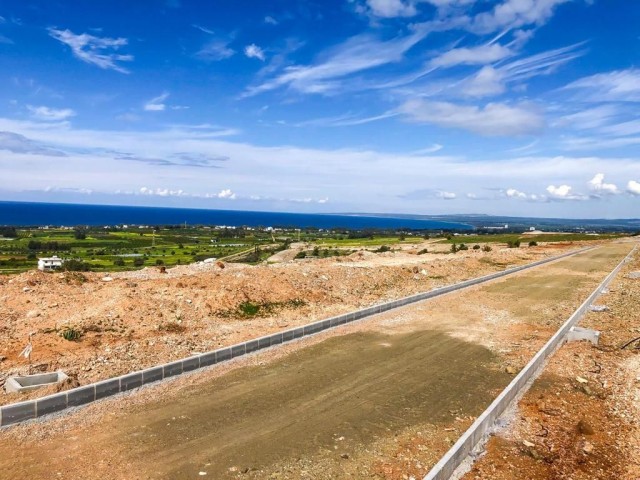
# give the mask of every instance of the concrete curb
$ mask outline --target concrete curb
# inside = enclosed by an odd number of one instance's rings
[[[429,472],[422,480],[446,480],[450,479],[475,448],[491,430],[498,419],[512,403],[524,393],[542,370],[547,359],[561,344],[564,340],[566,335],[573,326],[588,311],[590,306],[617,274],[624,264],[628,262],[638,247],[634,247],[631,251],[612,271],[529,362],[481,415],[476,420],[451,448]]]
[[[542,260],[436,289],[367,308],[254,339],[231,346],[120,376],[37,399],[11,404],[0,407],[0,427],[19,423],[89,403],[152,383],[195,370],[233,359],[259,350],[307,336],[373,315],[413,303],[432,298],[555,261],[587,251],[596,247],[587,247]]]

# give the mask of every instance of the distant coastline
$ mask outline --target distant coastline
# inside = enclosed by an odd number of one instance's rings
[[[473,226],[464,222],[448,221],[441,219],[411,218],[389,215],[382,216],[362,214],[317,214],[231,210],[216,210],[188,208],[73,204],[0,201],[0,225],[25,226],[74,226],[78,225],[107,226],[127,224],[138,225],[169,225],[176,224],[202,225],[247,226],[254,227],[263,226],[303,228],[386,229],[445,230],[474,230]]]

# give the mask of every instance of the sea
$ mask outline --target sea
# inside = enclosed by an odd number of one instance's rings
[[[339,228],[354,229],[469,230],[474,228],[468,224],[435,220],[369,216],[356,214],[318,214],[225,210],[129,206],[20,202],[0,201],[0,225],[11,226],[72,226],[83,225],[96,226],[135,225],[174,225],[183,224],[192,225],[248,227],[314,228],[325,229]]]

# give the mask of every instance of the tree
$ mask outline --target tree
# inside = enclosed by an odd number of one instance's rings
[[[76,271],[83,272],[90,271],[90,265],[87,263],[77,259],[66,259],[62,265],[62,269],[66,271]]]
[[[86,230],[83,228],[79,227],[74,229],[74,238],[78,240],[82,240],[86,239]]]
[[[115,260],[114,258],[113,264],[116,266],[124,266],[125,264],[125,263],[124,259],[120,258],[116,258]]]
[[[143,266],[144,264],[144,259],[139,257],[133,260],[133,265],[137,267]]]

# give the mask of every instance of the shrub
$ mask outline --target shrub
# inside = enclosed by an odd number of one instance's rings
[[[418,255],[422,255],[428,253],[428,249],[426,248],[423,249],[417,252]]]
[[[81,338],[82,334],[82,332],[77,328],[70,326],[65,326],[61,332],[60,334],[63,339],[70,341],[77,341]]]
[[[533,247],[538,245],[536,241],[531,241],[528,243],[529,247]]]
[[[261,308],[259,304],[256,304],[249,301],[245,301],[238,306],[238,309],[242,315],[247,317],[254,316],[258,313]]]
[[[375,252],[380,253],[382,253],[390,251],[391,249],[390,247],[386,245],[382,245],[382,246],[375,250]]]
[[[521,243],[520,240],[510,240],[507,242],[508,248],[519,248]]]
[[[77,259],[66,259],[62,265],[62,269],[66,271],[72,271],[83,272],[90,271],[90,265],[87,263]]]
[[[78,240],[82,240],[86,239],[86,230],[83,228],[78,228],[74,229],[74,238]]]
[[[477,244],[473,246],[474,251],[475,250],[479,250],[481,248],[480,245]]]
[[[459,251],[466,250],[468,250],[468,246],[467,246],[463,243],[461,243],[458,248]]]
[[[484,252],[488,252],[492,251],[492,247],[488,245],[484,245],[482,248],[483,253]]]
[[[124,266],[125,264],[125,263],[124,259],[120,258],[116,258],[115,260],[114,258],[113,264],[116,266]]]
[[[155,263],[155,264],[159,266],[164,265],[164,261],[161,259],[157,259]]]
[[[144,259],[139,257],[133,260],[133,265],[137,267],[145,265],[144,264]]]
[[[456,253],[458,250],[457,245],[454,243],[453,243],[450,250],[452,253]]]

